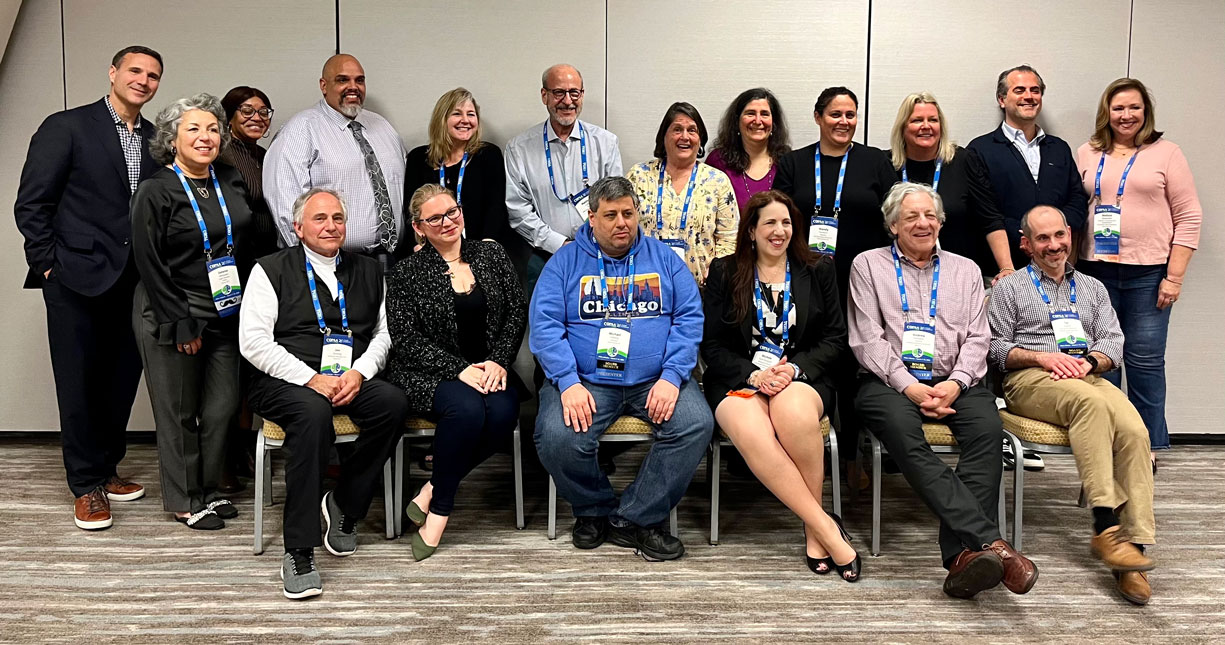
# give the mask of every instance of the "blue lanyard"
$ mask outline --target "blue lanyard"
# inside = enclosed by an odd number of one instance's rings
[[[626,286],[627,296],[627,304],[626,315],[627,321],[632,317],[633,309],[633,301],[636,288],[635,281],[636,276],[634,268],[634,264],[635,254],[631,254],[628,259],[628,276],[629,280]],[[603,295],[604,317],[606,321],[609,318],[611,311],[609,299],[609,288],[604,265],[604,260],[600,249],[597,242],[597,260],[599,265],[600,277],[603,289]]]
[[[1138,148],[1131,157],[1122,174],[1116,196],[1115,206],[1117,206],[1122,200],[1125,184],[1130,171],[1140,150]],[[1096,171],[1094,197],[1100,205],[1101,202],[1101,176],[1103,171],[1107,153],[1103,152],[1099,160],[1099,164]]]
[[[902,312],[907,314],[910,310],[899,256],[896,243],[891,248],[899,290]],[[929,303],[929,316],[933,321],[936,317],[940,264],[940,259],[937,254],[933,259],[933,273],[931,295]]]
[[[546,163],[549,175],[551,187],[554,195],[561,201],[568,201],[568,197],[563,197],[557,193],[555,182],[553,165],[551,159],[551,153],[549,140],[547,135],[549,122],[547,120],[542,127],[542,136],[544,144]],[[587,157],[585,141],[585,132],[580,121],[578,125],[580,145],[582,176],[584,187],[588,186],[588,172]]]
[[[1042,299],[1049,309],[1053,308],[1050,298],[1041,284],[1038,276],[1031,264],[1026,267],[1028,273],[1031,280]],[[1073,306],[1072,309],[1075,310],[1076,298],[1076,288],[1074,278],[1069,276],[1070,290],[1070,301]]]
[[[317,292],[315,275],[310,261],[308,257],[305,262],[305,267],[313,305],[320,331],[325,335],[331,334],[330,330],[326,325]],[[337,293],[337,301],[340,309],[342,321],[342,328],[348,335],[352,335],[348,325],[346,303],[342,284],[339,277],[340,256],[338,251],[335,264]]]
[[[820,142],[818,141],[814,152],[815,184],[814,216],[819,216],[822,204],[821,163]],[[833,217],[835,219],[839,218],[841,207],[841,199],[850,148],[848,147],[842,158],[836,189]]]
[[[202,216],[200,208],[187,179],[176,163],[171,165],[179,179],[186,193],[194,213],[203,238],[203,248],[207,260],[212,261],[212,251],[206,224]],[[233,255],[232,223],[224,197],[212,166],[210,163],[209,173],[216,191],[226,226],[227,254]]]
[[[462,205],[462,187],[464,175],[469,157],[469,153],[465,152],[461,161],[458,177],[456,191],[456,205]],[[439,166],[439,184],[445,188],[446,187],[445,170],[445,162]]]
[[[660,168],[658,184],[656,210],[656,220],[657,230],[662,232],[664,225],[662,213],[663,207],[663,195],[666,165],[666,161],[660,161]],[[698,170],[698,163],[695,161],[691,174],[683,206],[679,227],[682,232],[686,229],[687,221],[687,215],[691,202],[696,182],[696,177]]]
[[[789,332],[790,297],[791,276],[789,258],[786,262],[784,287],[782,293],[782,312],[781,316],[782,332],[782,347],[785,351],[788,342]],[[761,284],[757,269],[755,264],[754,271],[754,286],[759,328],[763,341],[767,340],[764,312],[765,302],[760,285]]]
[[[936,163],[932,187],[933,190],[938,190],[939,183],[942,169],[943,160],[938,158]],[[908,175],[905,162],[902,168],[902,182],[908,182]]]

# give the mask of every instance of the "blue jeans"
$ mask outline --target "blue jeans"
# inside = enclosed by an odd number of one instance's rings
[[[655,382],[625,387],[581,382],[595,400],[596,411],[587,432],[578,432],[564,424],[560,392],[555,384],[546,381],[539,394],[539,407],[535,431],[535,440],[540,460],[554,479],[561,495],[570,502],[576,517],[608,516],[616,524],[625,522],[648,527],[660,525],[683,497],[711,439],[714,422],[710,407],[691,378],[681,387],[672,418],[660,424],[651,423],[646,408],[647,395]],[[619,502],[607,478],[597,464],[598,439],[617,418],[626,415],[643,419],[653,427],[655,439],[634,481],[623,492]]]
[[[1165,413],[1166,401],[1165,359],[1169,321],[1172,307],[1161,310],[1156,307],[1159,285],[1166,273],[1166,265],[1131,265],[1092,261],[1081,261],[1076,268],[1098,279],[1105,285],[1125,336],[1123,370],[1126,376],[1128,397],[1138,411],[1148,430],[1152,449],[1168,449],[1170,445]],[[1121,389],[1122,373],[1117,369],[1102,375]]]

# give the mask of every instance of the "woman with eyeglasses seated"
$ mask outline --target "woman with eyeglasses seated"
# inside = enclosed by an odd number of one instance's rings
[[[810,252],[803,238],[792,233],[800,212],[783,192],[772,190],[753,195],[742,218],[733,255],[713,261],[704,294],[705,330],[700,352],[707,365],[702,386],[720,428],[735,445],[754,474],[805,523],[806,563],[814,573],[823,575],[835,570],[847,582],[858,581],[861,563],[837,516],[825,513],[821,504],[824,479],[824,445],[820,419],[833,404],[835,390],[832,376],[847,348],[847,331],[840,306],[833,261]]]
[[[230,134],[230,144],[225,147],[218,158],[219,162],[236,168],[241,175],[254,208],[250,239],[245,250],[251,255],[252,260],[279,249],[278,236],[272,217],[265,204],[262,186],[262,168],[266,150],[257,143],[268,136],[274,111],[266,94],[257,88],[246,86],[233,87],[222,99],[221,104],[227,117],[227,124]]]
[[[710,263],[715,258],[731,254],[734,248],[739,212],[731,182],[723,171],[701,162],[709,136],[698,110],[687,102],[676,102],[668,108],[657,132],[654,159],[635,165],[626,175],[639,197],[641,226],[647,235],[663,241],[685,261],[698,284],[704,285]]]
[[[529,391],[510,367],[525,334],[527,306],[526,298],[510,260],[499,243],[464,236],[464,214],[451,191],[434,182],[416,189],[408,203],[414,230],[424,241],[421,250],[398,263],[388,288],[387,307],[389,329],[394,345],[387,369],[387,378],[404,389],[415,414],[435,420],[434,465],[430,479],[405,509],[408,518],[421,529],[412,537],[412,555],[418,562],[434,554],[454,507],[459,481],[492,454],[509,446],[519,418],[520,399]]]

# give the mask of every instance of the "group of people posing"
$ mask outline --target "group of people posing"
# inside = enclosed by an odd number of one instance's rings
[[[219,529],[239,511],[218,488],[228,443],[253,441],[235,430],[242,405],[285,430],[284,594],[299,599],[323,591],[313,549],[351,555],[382,470],[411,416],[436,423],[433,472],[404,511],[413,524],[412,555],[427,559],[440,544],[461,480],[488,457],[508,447],[530,389],[511,367],[526,335],[541,372],[534,435],[538,456],[574,510],[573,545],[593,549],[607,541],[657,561],[676,559],[685,546],[661,527],[686,490],[716,429],[734,443],[752,472],[805,523],[805,563],[814,572],[859,581],[862,565],[839,518],[821,508],[825,472],[821,417],[836,418],[840,445],[858,451],[860,427],[879,437],[915,491],[939,519],[945,593],[963,599],[999,585],[1026,594],[1038,579],[1037,566],[1002,539],[996,510],[1004,454],[991,367],[1010,412],[1066,427],[1093,518],[1091,547],[1112,571],[1124,598],[1148,602],[1155,451],[1170,446],[1164,417],[1166,333],[1203,217],[1185,157],[1156,130],[1152,98],[1140,80],[1119,78],[1102,93],[1094,136],[1076,152],[1037,125],[1046,86],[1026,65],[1001,72],[996,95],[1004,123],[962,148],[954,144],[936,98],[924,92],[905,97],[886,152],[854,141],[859,105],[851,89],[829,87],[814,104],[820,140],[792,151],[779,101],[763,87],[742,92],[726,109],[713,142],[696,107],[674,102],[659,125],[653,159],[623,170],[615,134],[580,119],[585,91],[578,69],[558,64],[544,71],[540,96],[549,116],[500,148],[481,139],[480,105],[461,87],[442,95],[429,122],[429,143],[408,152],[387,120],[365,108],[366,74],[353,56],[334,55],[323,66],[320,103],[290,118],[264,150],[274,110],[267,94],[251,86],[174,100],[149,123],[139,111],[156,93],[164,66],[158,52],[137,45],[117,52],[110,67],[111,91],[98,102],[49,116],[31,140],[15,209],[30,269],[26,286],[43,290],[74,520],[84,530],[111,526],[111,502],[138,499],[145,489],[118,474],[128,415],[143,368],[155,416],[164,509],[192,529]],[[633,484],[616,495],[597,461],[600,435],[622,415],[646,420],[656,436]],[[361,428],[333,491],[322,491],[338,413]],[[956,470],[944,465],[923,439],[924,421],[946,423],[962,450]],[[1117,389],[1125,365],[1129,392]]]

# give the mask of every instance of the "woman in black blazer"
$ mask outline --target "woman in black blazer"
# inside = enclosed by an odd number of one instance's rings
[[[414,231],[425,241],[421,250],[398,264],[388,288],[387,307],[389,329],[394,345],[387,371],[389,380],[403,388],[415,413],[436,420],[433,475],[404,511],[421,530],[412,539],[412,554],[417,561],[433,555],[454,505],[456,490],[463,477],[492,454],[509,445],[519,418],[520,395],[528,391],[511,368],[526,328],[526,299],[510,260],[497,242],[463,238],[464,217],[451,191],[434,183],[416,189],[409,202]]]
[[[736,446],[753,472],[775,495],[805,522],[806,560],[813,573],[825,574],[834,569],[849,583],[859,579],[860,558],[850,546],[839,518],[826,514],[821,504],[824,475],[824,448],[819,421],[835,396],[831,375],[847,346],[847,329],[841,312],[832,261],[811,254],[803,238],[793,234],[793,221],[802,215],[783,192],[772,190],[753,195],[740,222],[735,253],[712,263],[704,296],[705,331],[700,351],[707,365],[703,378],[704,390],[720,428]]]

